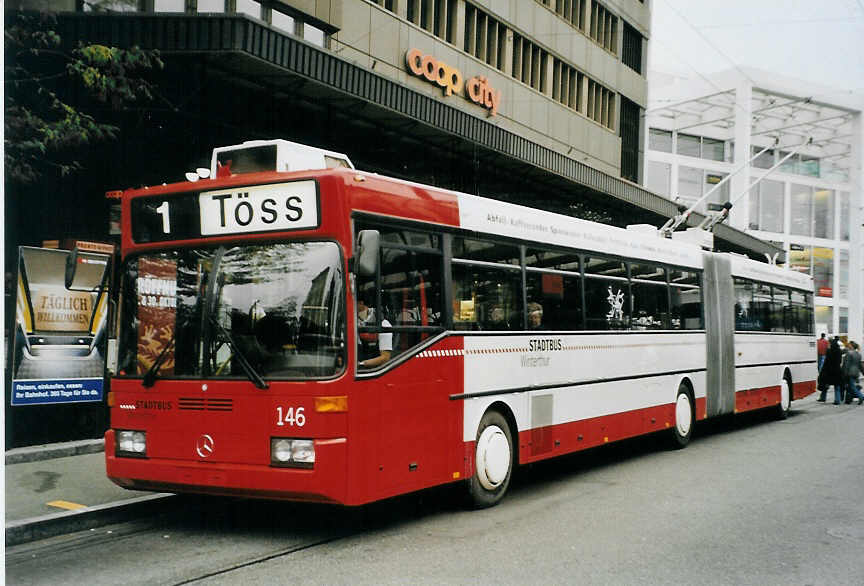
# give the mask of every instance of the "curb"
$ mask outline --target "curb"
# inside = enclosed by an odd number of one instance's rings
[[[79,510],[55,513],[7,523],[5,527],[5,545],[8,547],[46,538],[129,520],[130,518],[163,512],[174,503],[175,495],[167,493],[158,493],[107,504],[97,505]]]
[[[69,442],[23,447],[5,451],[5,465],[38,461],[71,456],[85,454],[95,453],[104,451],[104,439],[81,440]]]

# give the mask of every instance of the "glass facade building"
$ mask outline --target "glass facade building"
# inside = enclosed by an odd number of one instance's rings
[[[780,246],[786,255],[777,264],[813,276],[816,299],[816,326],[819,331],[862,339],[861,209],[862,203],[861,159],[862,143],[861,102],[821,102],[800,93],[807,83],[793,84],[750,71],[746,79],[731,73],[719,75],[708,88],[703,81],[675,80],[653,72],[649,74],[651,100],[662,105],[649,109],[646,154],[645,186],[687,208],[699,201],[695,209],[709,213],[726,201],[733,203],[729,224]]]

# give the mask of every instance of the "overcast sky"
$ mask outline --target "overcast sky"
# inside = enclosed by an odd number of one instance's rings
[[[854,91],[864,95],[864,0],[665,0],[653,0],[653,10],[649,69],[695,77],[741,66],[751,67],[835,88],[840,92]]]

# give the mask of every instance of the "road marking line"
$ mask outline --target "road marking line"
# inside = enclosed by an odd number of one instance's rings
[[[68,510],[76,510],[86,508],[86,505],[71,502],[62,500],[57,500],[46,503],[49,506],[55,507]]]

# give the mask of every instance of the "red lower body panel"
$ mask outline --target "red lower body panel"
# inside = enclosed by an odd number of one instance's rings
[[[316,444],[316,459],[315,468],[310,470],[244,464],[164,459],[117,457],[114,451],[115,442],[113,429],[105,433],[106,467],[108,477],[115,483],[127,489],[208,494],[351,504],[348,500],[345,473],[347,466],[347,442],[328,440]]]
[[[521,464],[534,462],[547,458],[565,454],[644,434],[667,429],[674,425],[675,405],[663,405],[655,407],[599,417],[558,425],[527,430],[519,433],[519,459]]]
[[[793,400],[802,399],[817,391],[815,379],[812,381],[793,383]]]

